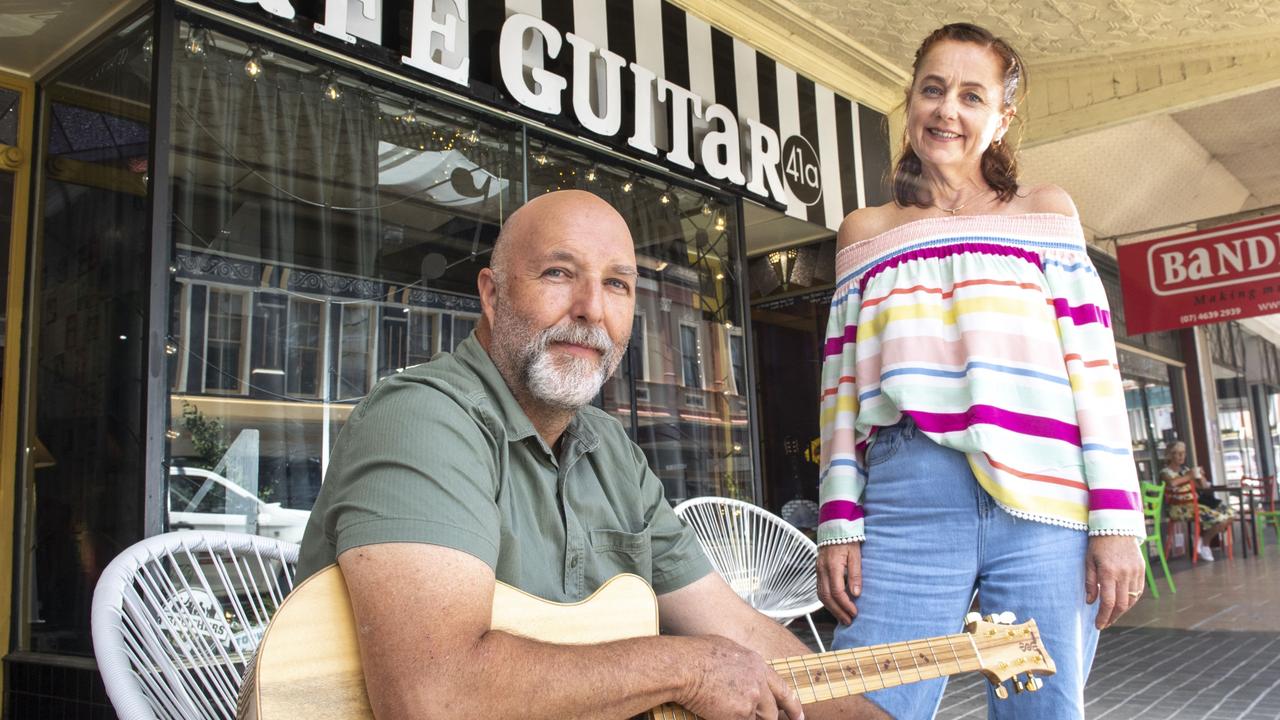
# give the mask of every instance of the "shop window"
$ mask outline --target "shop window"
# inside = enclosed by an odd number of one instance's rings
[[[172,178],[163,179],[172,195],[171,371],[177,376],[169,401],[169,454],[173,461],[229,479],[218,463],[252,464],[254,482],[234,487],[288,508],[309,510],[318,492],[333,443],[355,404],[384,376],[454,348],[472,332],[480,311],[475,282],[504,220],[522,202],[523,144],[519,126],[487,120],[423,97],[409,97],[283,47],[260,46],[208,24],[198,53],[177,42],[172,61]],[[245,57],[258,56],[260,73],[247,75]],[[179,37],[189,37],[193,25],[181,22]]]
[[[36,451],[24,455],[23,536],[17,539],[20,587],[15,589],[17,650],[91,655],[90,610],[93,587],[109,560],[144,533],[144,482],[153,469],[144,461],[146,437],[145,394],[147,379],[150,251],[149,168],[152,63],[149,16],[136,16],[104,35],[42,79],[38,150],[42,172],[36,191],[30,305],[24,318],[30,334],[31,368],[26,389],[32,416],[25,442]],[[7,140],[6,100],[0,100],[0,142]]]

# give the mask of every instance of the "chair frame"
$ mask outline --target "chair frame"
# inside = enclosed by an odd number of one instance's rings
[[[1145,545],[1144,558],[1146,566],[1147,586],[1154,598],[1160,598],[1151,563],[1151,553],[1153,545],[1170,591],[1176,594],[1176,588],[1167,564],[1161,531],[1164,495],[1164,484],[1141,482],[1145,519],[1152,521],[1152,529],[1144,541]]]
[[[707,496],[686,500],[675,507],[676,514],[692,527],[707,558],[718,573],[740,597],[758,611],[784,625],[801,616],[805,618],[821,651],[826,648],[810,615],[823,607],[817,596],[817,546],[811,539],[780,517],[756,505],[735,499]],[[764,545],[758,547],[754,539],[743,543],[744,531],[763,527]],[[743,572],[757,573],[749,579],[757,582],[749,588],[738,575]],[[782,580],[769,593],[757,592],[774,579]],[[713,525],[730,530],[733,538],[717,532]],[[781,555],[777,550],[792,550],[791,555]],[[715,513],[710,519],[705,512],[710,508]],[[760,558],[767,558],[766,562],[756,562]]]
[[[215,718],[233,720],[244,667],[250,663],[268,621],[294,584],[298,545],[248,534],[209,531],[181,531],[152,536],[130,546],[108,565],[95,587],[92,609],[92,635],[95,654],[108,696],[119,717],[140,720]]]
[[[1280,510],[1276,510],[1276,476],[1267,476],[1259,479],[1260,485],[1257,492],[1261,495],[1261,500],[1267,509],[1258,509],[1254,511],[1254,530],[1257,540],[1256,552],[1260,557],[1264,555],[1266,544],[1266,527],[1272,527],[1276,533],[1278,546],[1280,543]]]

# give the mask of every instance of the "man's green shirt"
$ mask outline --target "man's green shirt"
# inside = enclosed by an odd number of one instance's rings
[[[664,498],[662,485],[616,419],[593,407],[581,408],[561,438],[559,458],[537,433],[483,347],[472,334],[453,352],[383,379],[353,411],[336,442],[327,475],[305,532],[298,570],[303,578],[334,562],[338,554],[355,547],[386,542],[415,542],[445,546],[471,554],[493,567],[498,580],[549,600],[569,603],[585,598],[607,579],[624,571],[642,576],[661,594],[681,588],[711,571],[692,531],[679,521]]]

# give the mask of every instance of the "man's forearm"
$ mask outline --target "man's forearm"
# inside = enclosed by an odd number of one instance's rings
[[[366,680],[377,717],[404,718],[462,717],[556,719],[566,718],[617,719],[630,717],[677,698],[685,680],[680,671],[690,666],[685,639],[654,637],[578,646],[544,643],[498,631],[487,632],[473,647],[425,663],[428,674],[378,667],[379,661],[372,657],[366,665]]]

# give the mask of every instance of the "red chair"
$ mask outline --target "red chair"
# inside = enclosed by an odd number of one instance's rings
[[[1186,531],[1188,535],[1187,545],[1192,565],[1198,564],[1199,556],[1199,548],[1201,540],[1201,525],[1198,498],[1194,496],[1190,498],[1178,499],[1166,490],[1165,504],[1172,510],[1173,507],[1190,507],[1189,518],[1186,519]],[[1222,550],[1226,552],[1228,560],[1234,561],[1234,526],[1229,524],[1227,528],[1221,535]],[[1166,555],[1171,557],[1170,550],[1174,537],[1175,525],[1180,520],[1175,520],[1170,512],[1165,534]]]

